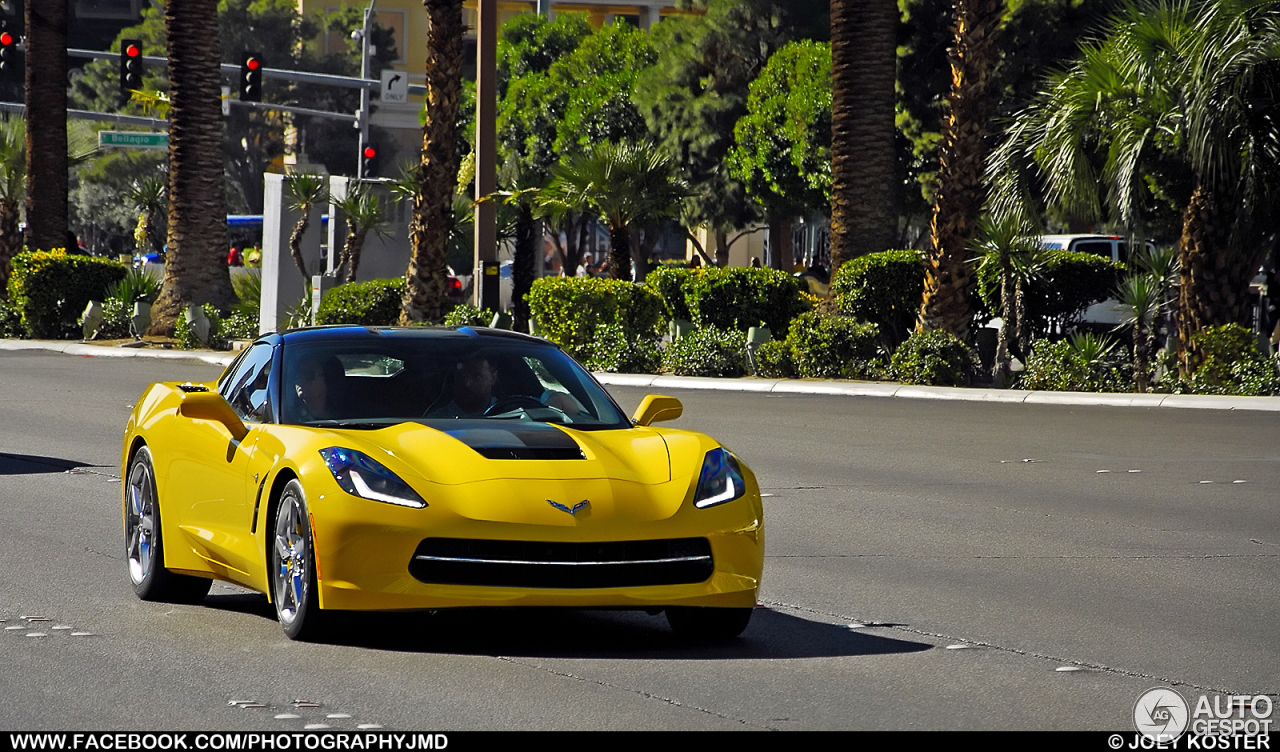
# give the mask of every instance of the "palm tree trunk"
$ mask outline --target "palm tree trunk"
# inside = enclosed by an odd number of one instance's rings
[[[19,221],[20,217],[18,202],[11,198],[0,199],[0,299],[7,297],[7,283],[12,270],[12,258],[22,251],[22,238],[19,229]]]
[[[831,273],[845,261],[867,253],[889,250],[897,234],[895,124],[898,3],[893,0],[831,0],[832,76],[832,122]]]
[[[210,303],[224,312],[236,301],[226,261],[227,251],[224,157],[222,135],[220,52],[218,47],[209,43],[209,30],[217,27],[217,0],[168,0],[165,12],[170,82],[167,258],[162,290],[152,310],[151,335],[171,335],[176,318],[187,305]]]
[[[367,232],[364,228],[348,234],[344,245],[343,256],[343,263],[346,268],[345,282],[350,283],[356,281],[357,273]]]
[[[301,250],[301,242],[309,226],[309,214],[311,209],[311,205],[303,205],[301,209],[302,215],[296,222],[289,239],[289,247],[291,255],[305,283],[310,283],[310,279]]]
[[[1208,327],[1247,322],[1251,300],[1249,293],[1249,282],[1256,273],[1262,260],[1257,253],[1247,253],[1231,246],[1232,208],[1223,205],[1219,194],[1201,184],[1195,190],[1183,215],[1183,228],[1179,246],[1180,284],[1177,303],[1180,356],[1184,369],[1195,367],[1198,357],[1192,342],[1192,335]]]
[[[1133,333],[1134,341],[1134,374],[1137,393],[1146,393],[1149,389],[1149,353],[1148,348],[1150,338],[1145,326],[1139,321],[1134,327]]]
[[[723,229],[715,229],[714,236],[716,242],[715,257],[715,266],[725,269],[729,264],[729,244],[727,234]]]
[[[995,44],[1003,3],[999,0],[955,0],[955,44],[951,56],[953,84],[949,98],[950,114],[943,128],[937,194],[931,226],[931,251],[929,256],[919,326],[920,330],[943,329],[967,341],[972,314],[969,297],[973,276],[967,262],[969,245],[974,236],[986,196],[985,172],[992,78],[998,59],[998,50]]]
[[[610,224],[609,231],[610,242],[609,265],[609,278],[614,279],[632,281],[630,242],[630,234],[627,226],[620,224]]]
[[[407,274],[406,292],[402,302],[401,323],[441,320],[448,308],[447,271],[447,249],[453,195],[457,181],[456,126],[462,90],[463,36],[462,0],[424,0],[429,22],[426,65],[427,113],[423,128],[423,146],[410,232],[412,252]]]
[[[25,87],[28,124],[39,124],[26,129],[26,215],[28,227],[28,245],[33,251],[67,247],[68,217],[67,71],[68,0],[28,0],[25,4],[26,41]]]
[[[1014,313],[1014,300],[1013,281],[1008,270],[1001,273],[1001,311],[1003,320],[1000,328],[997,333],[997,345],[993,368],[993,380],[996,388],[1002,388],[1008,383],[1010,374],[1010,358],[1009,351],[1010,333],[1016,331],[1017,322]]]
[[[541,237],[538,220],[533,217],[532,207],[522,203],[519,207],[512,267],[512,294],[513,326],[518,331],[528,331],[529,305],[525,297],[530,291],[536,275],[537,258],[541,250],[539,241]]]

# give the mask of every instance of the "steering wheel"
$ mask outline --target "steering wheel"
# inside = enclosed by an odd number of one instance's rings
[[[483,412],[483,416],[490,416],[505,413],[520,408],[543,408],[547,406],[538,399],[528,395],[517,394],[508,396],[500,399]]]

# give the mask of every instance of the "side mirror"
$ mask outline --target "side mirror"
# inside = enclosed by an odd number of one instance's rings
[[[179,409],[179,414],[187,418],[214,421],[220,423],[227,428],[233,438],[238,441],[248,434],[248,430],[243,422],[233,409],[217,391],[193,391],[184,393]]]
[[[632,418],[635,425],[642,426],[647,426],[657,422],[678,419],[682,414],[683,410],[682,403],[676,398],[663,395],[647,395],[636,410]]]

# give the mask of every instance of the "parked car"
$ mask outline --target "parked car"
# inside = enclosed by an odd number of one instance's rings
[[[1048,249],[1087,253],[1121,263],[1128,263],[1130,252],[1127,239],[1118,235],[1086,234],[1062,234],[1058,235],[1042,235],[1039,239],[1041,245]],[[1116,309],[1119,304],[1115,299],[1109,298],[1087,308],[1081,318],[1081,323],[1113,326],[1121,322],[1121,315]],[[1153,250],[1155,245],[1147,241],[1146,248]]]

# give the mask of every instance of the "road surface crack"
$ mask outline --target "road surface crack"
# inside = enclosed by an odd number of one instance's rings
[[[599,687],[631,693],[650,700],[655,700],[678,708],[691,710],[726,720],[732,721],[747,727],[765,730],[782,730],[776,727],[759,725],[745,719],[728,715],[706,708],[686,703],[669,697],[638,689],[623,686],[604,681],[550,668],[545,666],[518,660],[507,656],[495,656],[498,660],[549,673],[553,675],[585,683],[595,684]]]
[[[1202,693],[1211,692],[1226,695],[1240,695],[1246,693],[1237,689],[1210,686],[1188,681],[1102,664],[1072,659],[1004,646],[944,633],[934,632],[910,627],[897,622],[885,623],[783,602],[761,599],[759,603],[771,608],[779,608],[829,617],[848,623],[862,623],[871,628],[898,631],[939,640],[969,645],[1035,659],[1133,678],[1142,678],[1159,684],[1188,687]],[[1252,695],[1263,694],[1273,697],[1280,696],[1274,688],[1260,692],[1251,690],[1246,694]]]

